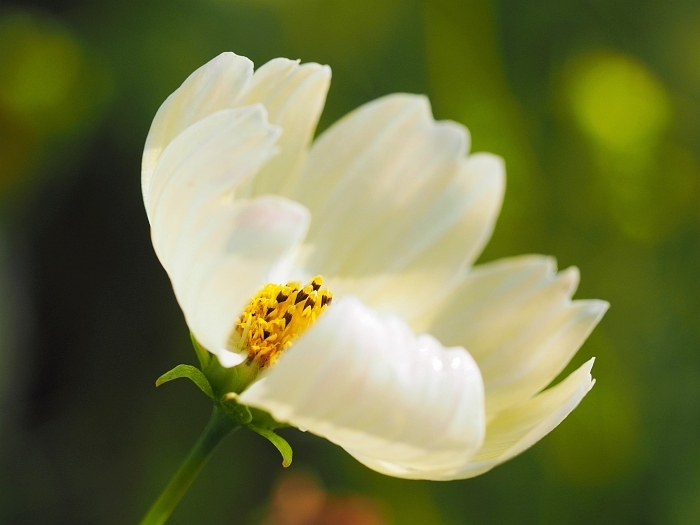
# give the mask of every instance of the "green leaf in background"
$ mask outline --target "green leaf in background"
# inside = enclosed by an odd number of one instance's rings
[[[214,395],[210,383],[202,372],[197,368],[191,365],[181,364],[160,376],[156,381],[156,387],[178,378],[188,378],[199,387],[201,391],[205,393],[210,399],[214,400]]]

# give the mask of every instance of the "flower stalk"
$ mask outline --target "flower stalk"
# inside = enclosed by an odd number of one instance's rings
[[[209,421],[203,432],[178,470],[140,523],[140,525],[162,525],[166,522],[192,483],[214,452],[227,436],[240,426],[219,408],[215,406]]]

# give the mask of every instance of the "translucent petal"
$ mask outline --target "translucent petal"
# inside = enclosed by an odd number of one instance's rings
[[[347,297],[332,306],[280,359],[267,376],[253,385],[241,395],[241,402],[269,411],[274,417],[324,437],[348,450],[352,454],[392,462],[416,473],[437,467],[453,469],[465,463],[481,446],[484,434],[483,386],[477,365],[463,348],[445,348],[429,335],[416,336],[401,319],[395,316],[380,316],[353,297]]]
[[[531,399],[517,406],[512,407],[500,413],[488,424],[485,443],[477,455],[466,465],[457,472],[451,475],[446,479],[463,479],[481,474],[521,453],[541,439],[559,425],[578,405],[595,383],[590,374],[594,359],[591,359],[559,384],[543,392]]]
[[[272,280],[285,278],[283,269],[305,235],[310,218],[307,209],[280,196],[264,196],[253,199],[232,199],[232,193],[241,182],[254,174],[276,151],[275,143],[280,130],[267,122],[264,106],[256,105],[218,111],[190,126],[173,140],[162,153],[152,178],[147,208],[151,210],[152,237],[155,250],[171,279],[176,296],[191,330],[203,346],[219,356],[226,367],[237,363],[226,347],[234,322],[245,304],[261,286]]]
[[[294,180],[305,156],[324,105],[331,78],[331,68],[314,63],[299,64],[299,61],[277,58],[266,63],[256,71],[246,90],[237,101],[237,105],[263,104],[268,111],[268,120],[273,124],[281,127],[283,132],[278,142],[280,154],[264,167],[256,177],[248,182],[249,187],[240,190],[243,195],[258,195],[266,193],[284,194],[285,185]]]
[[[165,101],[156,114],[147,138],[142,165],[142,183],[145,201],[149,196],[152,176],[162,152],[175,137],[191,125],[220,110],[263,104],[267,111],[269,121],[285,130],[279,142],[280,155],[261,171],[255,181],[240,190],[243,196],[257,195],[270,192],[281,193],[281,186],[287,178],[294,178],[305,155],[324,104],[331,76],[330,68],[311,63],[301,65],[296,61],[279,58],[265,64],[253,73],[253,63],[246,58],[230,53],[222,53],[190,75],[181,86]]]
[[[261,196],[251,200],[243,199],[213,206],[209,212],[209,219],[203,227],[193,232],[181,243],[187,245],[185,249],[178,250],[168,270],[177,299],[185,315],[188,326],[200,343],[211,352],[220,356],[220,360],[225,367],[239,363],[226,348],[236,319],[245,305],[259,288],[270,281],[283,280],[286,260],[303,240],[310,218],[308,212],[303,206],[278,196]]]
[[[231,201],[231,194],[242,181],[254,175],[277,151],[275,144],[281,131],[267,122],[264,106],[259,105],[236,109],[221,110],[197,122],[176,137],[163,152],[152,178],[148,198],[144,201],[150,216],[154,248],[166,270],[177,243],[189,243],[193,231],[204,227],[213,220],[210,210],[216,210],[223,200]]]
[[[547,386],[564,368],[608,309],[607,302],[595,300],[570,301],[579,280],[578,269],[572,268],[557,274],[554,260],[539,256],[525,256],[495,262],[477,267],[449,295],[432,314],[426,314],[425,319],[432,319],[423,327],[447,345],[461,344],[470,351],[479,365],[485,382],[487,414],[489,418],[498,411],[529,398]]]
[[[450,480],[470,478],[482,474],[521,453],[541,439],[559,425],[576,407],[594,384],[590,374],[594,360],[590,360],[560,383],[529,400],[502,412],[487,424],[485,441],[480,451],[457,469],[447,469],[440,467],[424,472],[414,472],[394,463],[356,455],[357,459],[376,471],[392,476],[413,479]]]
[[[221,54],[192,73],[176,91],[172,93],[160,107],[152,123],[145,145],[142,163],[142,184],[144,199],[147,200],[151,177],[162,152],[174,138],[188,127],[203,118],[221,109],[232,108],[253,74],[253,63],[248,59],[229,52]]]
[[[314,217],[309,234],[304,263],[310,274],[323,273],[337,292],[355,294],[372,307],[395,312],[409,318],[454,277],[460,268],[473,262],[488,239],[500,207],[504,184],[503,162],[495,156],[482,154],[466,157],[469,141],[466,129],[452,122],[434,122],[427,99],[410,95],[392,95],[367,104],[347,116],[321,135],[313,145],[298,185],[291,195],[310,209]]]

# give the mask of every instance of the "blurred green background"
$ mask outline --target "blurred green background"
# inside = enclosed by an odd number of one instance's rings
[[[583,275],[578,297],[607,299],[613,306],[571,366],[596,355],[596,387],[570,418],[529,452],[477,479],[445,483],[408,482],[375,475],[330,443],[292,429],[284,432],[296,451],[292,474],[305,481],[296,484],[283,477],[278,454],[266,441],[241,431],[224,444],[172,517],[171,524],[274,524],[275,502],[310,501],[327,490],[326,502],[365,501],[371,510],[362,515],[343,511],[300,524],[356,525],[557,524],[700,524],[700,3],[692,0],[352,0],[199,0],[37,1],[0,3],[0,524],[125,524],[137,522],[191,446],[209,416],[208,401],[189,382],[176,382],[155,390],[154,379],[179,362],[194,362],[187,331],[166,276],[153,254],[140,193],[140,156],[149,124],[160,103],[197,67],[226,49],[248,56],[258,65],[277,56],[327,63],[333,68],[333,81],[320,130],[360,104],[390,92],[428,93],[436,116],[463,122],[472,131],[473,149],[497,152],[507,160],[508,188],[496,232],[481,260],[532,252],[556,255],[561,267],[577,264]],[[306,483],[310,488],[303,497],[293,492]]]

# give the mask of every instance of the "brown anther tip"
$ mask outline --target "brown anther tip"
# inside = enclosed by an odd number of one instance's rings
[[[321,276],[316,276],[304,285],[298,282],[291,282],[286,285],[268,284],[253,297],[236,323],[234,332],[231,337],[236,346],[247,352],[246,361],[262,368],[273,366],[280,354],[290,347],[298,336],[315,322],[317,318],[331,301],[331,292],[322,288],[323,280]]]

